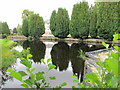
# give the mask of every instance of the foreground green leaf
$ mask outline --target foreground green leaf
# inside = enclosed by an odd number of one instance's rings
[[[10,75],[20,81],[22,81],[22,77],[21,74],[15,71],[11,68],[10,68],[6,70],[8,71],[6,72],[10,72]]]

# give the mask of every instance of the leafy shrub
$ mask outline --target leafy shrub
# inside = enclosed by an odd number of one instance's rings
[[[2,59],[1,57],[0,62],[0,69],[7,67],[13,63],[15,62],[17,55],[18,57],[18,52],[14,50],[11,50],[15,44],[16,43],[12,41],[7,39],[0,39],[0,44],[1,42],[0,46],[2,51],[1,52]]]
[[[7,70],[9,72],[9,76],[10,75],[23,83],[23,84],[20,85],[26,88],[49,88],[51,87],[49,83],[46,82],[45,72],[41,72],[33,73],[35,70],[35,68],[32,68],[32,61],[29,59],[33,56],[30,54],[29,53],[29,49],[26,50],[24,50],[22,51],[24,58],[20,58],[21,60],[21,62],[20,63],[27,67],[26,71],[25,72],[23,71],[17,71],[19,72],[12,70],[14,69],[10,68]],[[42,60],[41,58],[41,61],[42,63],[47,65],[48,69],[48,72],[47,73],[51,70],[55,68],[56,66],[51,63],[50,64],[51,59],[48,59],[46,63],[43,58]],[[56,88],[60,88],[67,85],[65,82],[55,87]],[[54,76],[48,78],[51,80],[55,80],[57,78]],[[29,77],[24,80],[23,77],[25,76]]]

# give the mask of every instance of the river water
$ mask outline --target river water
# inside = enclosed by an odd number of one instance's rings
[[[79,81],[81,81],[83,80],[84,72],[84,61],[80,56],[79,58],[80,54],[79,51],[82,50],[85,52],[88,52],[96,50],[103,49],[103,46],[101,45],[95,44],[97,45],[86,44],[82,42],[74,43],[75,42],[54,41],[42,41],[36,40],[34,41],[18,41],[17,40],[18,44],[14,49],[18,50],[20,52],[24,49],[28,48],[28,47],[30,48],[30,52],[33,56],[32,58],[33,62],[32,66],[34,67],[32,68],[36,68],[35,72],[43,71],[47,71],[47,69],[46,65],[42,64],[40,61],[42,58],[46,60],[50,58],[52,58],[52,65],[53,63],[56,67],[56,68],[52,70],[48,73],[46,74],[46,78],[50,77],[51,76],[56,76],[56,80],[51,80],[47,79],[47,82],[53,87],[58,85],[61,83],[65,82],[67,83],[67,87],[66,85],[65,88],[69,88],[72,86],[76,86],[76,83],[71,82],[74,80],[71,76],[76,74],[79,79]],[[3,88],[23,88],[19,85],[22,84],[22,83],[17,80],[16,79],[9,76],[4,73],[3,74],[2,79],[3,79],[1,83]],[[18,71],[23,71],[27,68],[21,64],[20,63],[20,59],[18,58],[14,64],[10,66],[15,70]]]

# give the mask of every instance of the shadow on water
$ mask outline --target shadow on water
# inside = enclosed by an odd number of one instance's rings
[[[45,45],[43,42],[38,40],[30,41],[26,40],[28,41],[24,41],[23,46],[24,49],[27,49],[29,46],[30,50],[30,53],[34,56],[32,58],[35,63],[39,63],[41,59],[44,59],[45,55],[46,46]]]
[[[84,70],[84,63],[85,59],[84,61],[80,56],[79,50],[82,48],[83,50],[83,48],[80,44],[76,43],[73,43],[71,46],[70,51],[70,57],[72,65],[73,73],[75,75],[79,78],[78,79],[80,78],[80,82],[84,81],[83,80]],[[80,77],[81,75],[81,79]]]
[[[59,71],[67,70],[69,62],[69,45],[67,43],[63,42],[59,42],[53,46],[51,52],[52,64],[56,65],[56,69],[59,68]]]

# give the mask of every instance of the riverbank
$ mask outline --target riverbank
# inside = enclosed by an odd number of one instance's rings
[[[85,54],[87,58],[87,60],[85,62],[85,75],[86,73],[95,72],[96,73],[97,72],[96,68],[99,67],[96,63],[97,61],[101,61],[102,63],[107,57],[108,59],[108,55],[109,51],[117,52],[116,51],[116,50],[112,48],[108,48],[110,49],[102,49],[89,52],[86,52]]]
[[[58,38],[51,35],[50,36],[46,36],[40,37],[40,40],[46,41],[44,40],[55,41],[62,41],[75,42],[81,42],[82,41],[86,43],[93,43],[91,44],[101,43],[103,41],[110,44],[111,42],[112,44],[112,41],[108,41],[103,39],[90,39],[92,38],[81,40],[83,39],[78,39],[72,38],[68,37],[70,38]],[[8,38],[14,40],[27,40],[27,37],[26,37],[22,35],[11,35],[6,38]],[[120,40],[119,40],[114,43],[116,44],[120,44]]]

